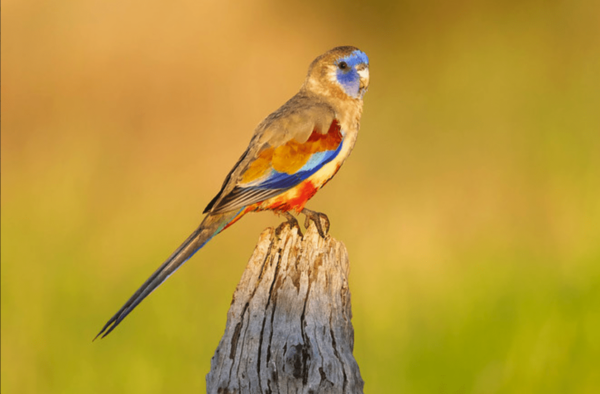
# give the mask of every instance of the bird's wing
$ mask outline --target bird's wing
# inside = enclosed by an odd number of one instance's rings
[[[334,111],[329,105],[316,99],[299,94],[293,98],[278,110],[265,119],[257,128],[248,148],[228,175],[220,192],[208,205],[204,212],[217,213],[226,212],[266,200],[279,194],[298,184],[316,172],[324,165],[334,159],[341,149],[343,136]]]

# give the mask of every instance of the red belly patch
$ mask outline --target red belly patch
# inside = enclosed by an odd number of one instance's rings
[[[299,213],[303,210],[305,205],[309,199],[313,197],[319,189],[310,181],[306,181],[297,186],[297,195],[289,199],[275,198],[270,201],[268,200],[262,203],[259,203],[255,210],[269,210],[286,212],[289,211],[294,210]]]

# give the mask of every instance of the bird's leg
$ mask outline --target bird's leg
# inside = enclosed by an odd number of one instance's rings
[[[324,239],[330,228],[330,223],[328,217],[324,213],[316,212],[305,208],[300,212],[305,215],[306,215],[305,226],[308,230],[309,224],[310,226],[310,221],[314,222],[318,231],[320,236]]]
[[[293,215],[288,212],[278,212],[281,214],[288,220],[278,227],[277,232],[278,233],[282,230],[285,225],[289,225],[292,230],[295,226],[300,236],[302,236],[302,233],[299,224],[297,220]]]

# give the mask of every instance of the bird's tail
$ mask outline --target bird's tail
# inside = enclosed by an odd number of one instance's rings
[[[202,223],[182,244],[146,281],[109,321],[105,325],[94,339],[94,340],[100,336],[103,338],[116,328],[127,315],[144,299],[157,288],[172,274],[179,268],[201,248],[216,235],[242,217],[246,213],[243,208],[242,210],[217,214],[210,214],[206,216]]]

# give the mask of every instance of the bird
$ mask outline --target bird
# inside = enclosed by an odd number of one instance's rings
[[[325,238],[329,228],[329,220],[325,214],[305,208],[306,202],[336,174],[353,149],[358,135],[363,108],[363,97],[369,86],[369,59],[364,52],[353,46],[341,46],[332,49],[317,57],[309,66],[307,75],[297,94],[263,120],[256,128],[248,146],[226,177],[219,192],[209,203],[204,210],[205,217],[199,226],[143,284],[105,325],[95,338],[104,338],[114,330],[133,309],[216,235],[232,225],[247,213],[270,210],[285,217],[291,226],[299,227],[292,211],[306,215],[305,227],[313,221],[320,236]]]

